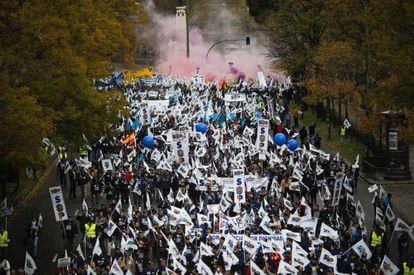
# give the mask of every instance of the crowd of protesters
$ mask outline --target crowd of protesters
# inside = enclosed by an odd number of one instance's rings
[[[316,124],[300,126],[300,110],[289,110],[291,98],[297,96],[294,88],[275,83],[261,89],[240,80],[239,85],[223,88],[223,83],[202,84],[170,79],[170,83],[151,87],[136,84],[123,86],[123,92],[129,104],[130,117],[120,117],[119,124],[111,126],[116,135],[99,137],[87,142],[75,158],[68,158],[64,148],[58,148],[59,159],[58,176],[64,191],[69,193],[69,198],[79,202],[79,210],[62,224],[62,236],[70,262],[57,268],[56,274],[310,274],[391,274],[385,272],[384,256],[389,253],[389,238],[396,218],[391,220],[386,210],[392,209],[391,196],[378,187],[373,203],[376,212],[373,232],[367,232],[365,214],[359,201],[354,198],[359,170],[358,160],[349,165],[337,155],[331,155],[321,150],[321,141]],[[155,89],[160,91],[168,89],[178,91],[176,101],[171,99],[165,116],[151,111],[152,120],[148,125],[144,122],[138,106],[145,98],[145,91]],[[236,202],[233,190],[215,182],[214,178],[233,178],[233,169],[243,169],[245,177],[253,176],[257,181],[245,191],[245,200],[241,203]],[[188,169],[180,170],[183,165],[172,153],[171,143],[166,136],[169,131],[182,131],[186,123],[188,135]],[[402,270],[414,270],[412,257],[408,254],[409,234],[399,230],[395,236],[398,240],[399,262],[395,264]],[[269,140],[265,159],[260,158],[260,153],[253,148],[257,138],[257,121],[264,118],[270,121]],[[272,135],[277,133],[283,133],[287,139],[299,139],[301,147],[292,151],[285,145],[276,145]],[[248,246],[248,240],[257,235],[280,236],[282,242],[254,241],[253,248]],[[226,103],[225,94],[245,94],[249,106],[238,103]],[[209,129],[201,136],[193,129],[193,125],[200,122],[207,124]],[[155,136],[156,143],[147,149],[141,142],[144,136]],[[357,251],[354,246],[362,241],[370,248]],[[207,107],[198,99],[203,95],[207,96]],[[105,168],[102,160],[111,160],[111,168]],[[200,186],[200,173],[207,184]],[[232,242],[234,236],[241,236],[243,240]],[[161,159],[153,155],[155,150],[161,153]],[[298,255],[298,246],[307,253]],[[305,226],[310,221],[314,222],[314,227]],[[169,164],[160,168],[160,161]],[[207,149],[198,154],[200,147]]]

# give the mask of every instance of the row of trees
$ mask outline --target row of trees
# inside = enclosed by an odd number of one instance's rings
[[[306,88],[309,102],[314,104],[323,102],[344,104],[361,112],[358,123],[368,133],[378,133],[381,120],[381,112],[390,109],[403,111],[408,118],[409,126],[401,130],[404,140],[414,142],[414,54],[414,16],[414,2],[409,0],[281,0],[266,1],[247,0],[251,14],[261,21],[268,36],[270,55],[275,61],[275,66],[288,72],[298,84]]]
[[[79,144],[83,133],[88,137],[92,137],[102,132],[108,122],[116,120],[116,115],[122,103],[112,99],[119,94],[113,93],[97,93],[92,86],[92,79],[107,76],[112,64],[116,62],[132,66],[134,52],[138,49],[136,27],[146,24],[147,16],[144,10],[132,0],[72,0],[68,1],[40,0],[2,0],[0,4],[0,76],[0,159],[3,181],[8,167],[40,166],[43,154],[41,147],[42,138],[48,137],[57,145],[68,142],[72,145]]]

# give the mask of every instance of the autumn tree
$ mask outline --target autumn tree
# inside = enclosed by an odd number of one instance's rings
[[[82,134],[91,137],[101,134],[108,124],[116,120],[116,114],[123,104],[118,92],[98,93],[92,86],[92,79],[107,76],[110,72],[113,63],[119,63],[125,66],[133,66],[135,52],[139,38],[136,28],[147,23],[148,17],[143,7],[138,5],[132,0],[94,0],[56,1],[50,0],[22,1],[0,0],[0,33],[2,37],[0,44],[1,113],[3,122],[1,150],[3,159],[22,166],[36,163],[39,159],[41,150],[41,141],[43,137],[49,137],[57,144],[66,141],[75,148],[82,142]]]
[[[321,38],[326,25],[321,15],[324,7],[324,1],[320,0],[302,1],[287,0],[289,1],[278,1],[278,8],[273,14],[268,17],[266,25],[266,30],[269,41],[268,45],[270,57],[274,60],[277,66],[290,74],[296,81],[300,82],[306,79],[306,75],[307,71],[316,49],[320,43]]]
[[[317,50],[313,59],[313,76],[306,81],[306,86],[309,90],[310,96],[314,101],[319,102],[326,99],[328,110],[328,129],[329,139],[331,136],[331,127],[333,114],[331,111],[334,100],[351,102],[357,106],[360,101],[360,96],[355,80],[358,73],[358,56],[357,51],[353,48],[351,44],[344,42],[337,41],[327,44],[322,44]]]

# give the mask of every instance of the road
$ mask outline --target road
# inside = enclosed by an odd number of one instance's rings
[[[26,231],[27,226],[33,216],[37,218],[40,212],[43,217],[43,227],[40,233],[39,246],[39,257],[35,259],[38,269],[35,274],[54,274],[56,265],[52,260],[57,252],[61,258],[64,254],[62,232],[60,228],[61,223],[56,223],[54,215],[52,205],[49,193],[49,187],[60,185],[59,180],[56,176],[56,170],[54,166],[50,173],[47,175],[43,184],[29,200],[17,208],[10,219],[9,226],[9,237],[11,240],[9,247],[9,260],[12,268],[23,267],[24,265],[26,247],[22,244]],[[71,199],[68,198],[69,186],[67,189],[63,189],[66,206],[68,213],[73,215],[77,209],[81,204],[81,198]]]
[[[61,258],[64,254],[62,233],[60,229],[60,224],[56,222],[53,211],[48,188],[59,184],[54,166],[50,173],[46,176],[43,184],[24,205],[20,205],[15,211],[10,219],[9,226],[9,236],[11,240],[9,248],[9,259],[13,268],[24,266],[24,260],[26,247],[21,244],[26,233],[26,229],[27,225],[33,216],[38,217],[39,213],[42,213],[43,219],[43,228],[40,235],[39,246],[39,256],[36,260],[38,268],[36,274],[54,274],[56,264],[51,262],[57,252]],[[373,218],[373,208],[371,203],[372,195],[367,191],[368,184],[361,178],[355,196],[356,200],[360,200],[363,206],[367,219],[368,235],[371,231]],[[73,215],[77,209],[81,208],[81,200],[78,196],[76,199],[68,199],[69,188],[63,189],[65,201],[68,213]],[[391,250],[390,258],[396,262],[398,255],[395,244],[396,239],[394,235],[394,245]],[[77,239],[74,246],[77,246]],[[91,200],[87,200],[88,204]]]

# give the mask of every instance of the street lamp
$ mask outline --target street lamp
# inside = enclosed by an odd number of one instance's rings
[[[233,42],[245,41],[246,45],[250,45],[250,37],[248,36],[246,37],[244,38],[246,39],[238,39],[222,40],[217,42],[212,45],[209,49],[206,54],[206,60],[208,60],[208,56],[211,50],[216,46],[220,44],[226,43]]]

